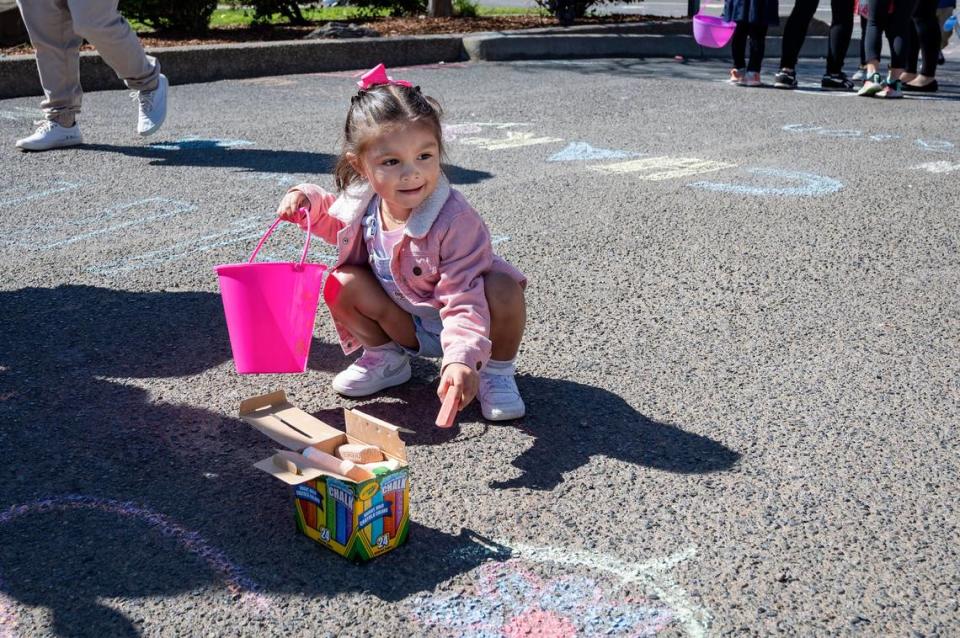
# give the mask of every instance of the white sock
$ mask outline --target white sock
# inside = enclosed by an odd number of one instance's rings
[[[400,345],[393,341],[389,341],[379,346],[364,346],[365,351],[380,352],[391,352],[403,355],[404,351]]]
[[[509,375],[513,375],[516,373],[515,366],[516,358],[505,361],[490,359],[482,372],[486,372],[490,374]]]

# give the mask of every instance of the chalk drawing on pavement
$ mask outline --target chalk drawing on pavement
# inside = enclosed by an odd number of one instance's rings
[[[613,159],[623,159],[643,156],[643,153],[609,149],[597,148],[585,142],[571,142],[567,147],[548,158],[547,161],[552,162],[583,161],[587,161]]]
[[[15,601],[4,593],[8,587],[1,577],[0,579],[0,638],[15,638],[17,634],[16,630],[19,624]]]
[[[227,148],[225,149],[254,145],[255,143],[251,141],[239,139],[206,139],[195,136],[191,136],[171,142],[159,142],[150,144],[149,147],[153,149],[172,151],[195,150],[205,150],[219,148]]]
[[[13,506],[0,514],[0,528],[25,516],[39,514],[77,510],[95,510],[137,520],[163,536],[173,539],[181,548],[203,560],[211,570],[219,575],[229,592],[238,598],[240,604],[259,616],[275,613],[270,599],[262,593],[261,587],[247,576],[242,568],[231,562],[224,552],[214,547],[197,533],[186,528],[167,516],[134,503],[83,495],[72,494],[38,499],[24,504]],[[0,595],[0,635],[12,635],[17,623],[15,612],[7,597]]]
[[[915,143],[920,150],[936,152],[951,152],[955,149],[955,145],[951,142],[943,140],[929,140],[917,139]]]
[[[50,182],[38,189],[33,185],[19,185],[3,188],[0,192],[0,207],[7,207],[22,204],[31,201],[45,198],[53,195],[80,188],[80,184],[78,183],[57,179]]]
[[[474,122],[470,123],[463,123],[445,124],[442,126],[444,138],[449,141],[455,140],[462,136],[469,135],[476,135],[482,133],[485,129],[502,130],[530,125],[528,123],[512,122]]]
[[[189,202],[159,197],[153,197],[126,203],[107,208],[85,217],[77,219],[65,219],[55,224],[45,223],[46,219],[41,217],[36,224],[10,233],[11,240],[22,245],[34,247],[41,250],[48,250],[58,248],[132,228],[136,228],[152,222],[196,211],[197,207]],[[51,237],[61,237],[50,242]]]
[[[412,600],[412,618],[446,635],[456,636],[587,635],[649,636],[676,624],[689,636],[702,638],[712,622],[710,613],[695,604],[671,576],[670,571],[678,564],[693,557],[697,551],[691,547],[664,558],[641,563],[625,561],[584,550],[496,542],[497,546],[480,543],[454,552],[453,557],[462,559],[493,558],[470,573],[474,583],[471,590],[440,595],[420,594]],[[569,568],[558,575],[557,566]]]
[[[638,179],[649,181],[659,181],[686,177],[736,167],[732,163],[694,158],[679,158],[660,156],[626,161],[589,167],[593,170],[607,174],[636,174]]]
[[[931,173],[940,174],[960,171],[960,162],[951,162],[943,160],[938,161],[928,162],[911,167],[912,170],[924,170]]]
[[[117,274],[149,267],[155,267],[170,262],[180,260],[189,256],[241,242],[258,239],[264,234],[264,220],[258,216],[251,216],[233,222],[225,229],[168,246],[136,255],[129,255],[123,258],[99,264],[88,270],[100,274]]]
[[[305,181],[285,173],[267,172],[257,172],[242,175],[239,179],[246,180],[268,181],[280,186],[292,186]]]
[[[0,119],[12,121],[27,120],[36,120],[43,117],[43,112],[35,108],[21,107],[14,107],[13,110],[0,110]]]
[[[491,245],[497,245],[503,243],[510,240],[510,237],[506,235],[491,235]]]
[[[537,137],[535,133],[528,132],[506,131],[506,138],[491,138],[475,137],[463,138],[458,141],[464,144],[477,146],[486,150],[500,150],[511,149],[564,141],[562,138],[548,137]]]
[[[842,182],[834,179],[810,173],[767,168],[749,168],[744,170],[748,173],[764,178],[770,178],[779,182],[786,181],[797,185],[787,186],[767,186],[736,183],[726,183],[707,181],[701,181],[692,183],[687,186],[718,192],[757,196],[780,196],[813,197],[828,195],[837,192],[843,188]]]
[[[870,133],[855,129],[833,129],[811,124],[794,123],[783,125],[782,130],[786,132],[802,134],[815,134],[826,137],[868,139],[875,142],[884,142],[902,139],[901,135],[886,133]],[[916,139],[914,143],[917,148],[924,151],[947,153],[956,153],[956,145],[952,142],[945,140],[932,140]]]

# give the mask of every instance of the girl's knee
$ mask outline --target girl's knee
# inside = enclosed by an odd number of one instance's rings
[[[522,286],[510,276],[505,273],[491,272],[486,275],[484,281],[484,288],[488,304],[493,311],[508,312],[515,312],[522,311],[524,307],[524,294]]]
[[[325,302],[331,309],[338,309],[348,305],[352,305],[351,299],[355,298],[357,293],[370,285],[368,280],[372,275],[367,267],[354,265],[342,265],[328,273],[323,293]]]

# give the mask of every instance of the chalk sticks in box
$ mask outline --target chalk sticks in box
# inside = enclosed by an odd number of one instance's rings
[[[407,466],[405,445],[396,426],[356,410],[344,410],[345,431],[338,430],[290,404],[282,391],[244,400],[240,407],[240,417],[284,448],[254,466],[293,487],[296,529],[316,542],[351,560],[369,560],[393,549],[405,542],[409,531],[409,470]],[[335,457],[338,448],[348,444],[369,446],[380,451],[380,460],[368,464]],[[345,454],[360,454],[364,458],[373,458],[370,452],[352,451]]]

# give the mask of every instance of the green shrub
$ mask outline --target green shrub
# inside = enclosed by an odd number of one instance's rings
[[[557,18],[561,25],[568,26],[572,24],[576,18],[583,18],[592,7],[603,4],[613,2],[624,2],[624,0],[534,0],[537,5]],[[625,0],[628,3],[642,0]]]
[[[254,11],[253,22],[262,23],[269,23],[276,14],[286,17],[292,24],[306,24],[307,22],[302,13],[299,4],[296,0],[248,0],[245,4],[253,7]]]
[[[479,14],[479,4],[470,0],[454,0],[453,5],[454,16],[466,18],[476,18]]]
[[[427,0],[352,0],[351,4],[361,9],[362,12],[371,15],[380,15],[383,11],[394,17],[411,16],[425,13],[427,9]]]
[[[119,9],[127,17],[148,25],[158,30],[172,30],[196,32],[201,32],[207,30],[210,18],[217,5],[217,0],[120,0]]]

